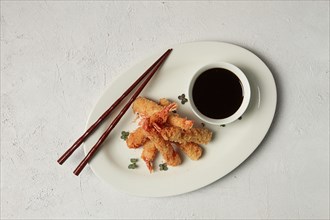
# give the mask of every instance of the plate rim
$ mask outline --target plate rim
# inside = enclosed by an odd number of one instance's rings
[[[250,153],[242,160],[235,166],[225,173],[219,177],[215,178],[202,186],[193,188],[195,189],[181,190],[179,192],[152,194],[147,195],[130,191],[125,190],[122,188],[114,185],[105,180],[102,176],[100,176],[98,172],[93,165],[94,164],[89,163],[91,169],[96,176],[104,182],[111,185],[116,189],[123,192],[133,195],[143,197],[165,197],[178,195],[198,190],[219,180],[227,175],[236,169],[250,157],[259,146],[266,136],[274,120],[277,108],[277,89],[275,79],[272,72],[263,60],[258,56],[248,49],[238,45],[230,43],[218,41],[197,41],[193,42],[190,42],[173,45],[174,51],[176,47],[177,48],[181,46],[186,46],[190,44],[220,44],[224,45],[237,47],[237,48],[248,52],[257,59],[266,67],[270,74],[272,80],[271,83],[274,87],[273,93],[274,97],[273,103],[274,105],[271,114],[270,121],[264,131],[264,133],[256,145]],[[131,68],[133,68],[138,65],[149,60],[153,57],[159,53],[155,53],[150,56],[140,60],[140,61],[116,76],[115,76],[97,100],[95,105],[93,106],[91,111],[88,116],[86,124],[85,129],[88,129],[91,123],[90,122],[92,116],[97,106],[103,98],[108,92],[109,88],[111,88],[120,78],[124,77],[125,73],[129,72]],[[86,144],[84,141],[84,147],[83,147],[85,155],[88,153]]]

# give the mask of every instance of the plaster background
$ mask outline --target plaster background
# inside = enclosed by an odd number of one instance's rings
[[[329,219],[329,1],[289,1],[285,2],[239,1],[187,1],[183,2],[169,1],[118,2],[50,1],[1,1],[1,219],[32,218],[51,219],[55,218],[170,219],[227,219],[231,218],[276,219]],[[263,59],[273,72],[278,88],[278,108],[273,124],[266,138],[252,156],[230,174],[213,184],[194,192],[169,198],[142,198],[129,196],[101,182],[87,166],[79,178],[71,173],[83,156],[82,150],[77,152],[61,167],[55,161],[83,131],[87,117],[96,101],[113,78],[150,54],[175,44],[200,40],[213,40],[234,43],[251,50]]]

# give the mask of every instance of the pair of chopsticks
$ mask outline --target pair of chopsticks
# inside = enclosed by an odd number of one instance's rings
[[[147,84],[172,51],[172,49],[168,49],[161,57],[140,76],[123,94],[123,95],[116,100],[98,119],[66,152],[56,161],[62,165],[71,155],[82,143],[92,133],[96,130],[96,129],[110,114],[121,102],[127,95],[131,93],[136,86],[146,77],[147,77],[136,91],[132,96],[128,102],[112,122],[96,143],[91,149],[85,157],[76,168],[73,173],[78,176],[87,164],[92,158],[110,133],[114,128],[126,112],[130,106]]]

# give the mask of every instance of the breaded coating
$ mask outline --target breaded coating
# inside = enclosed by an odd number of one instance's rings
[[[173,142],[183,143],[192,142],[198,144],[206,144],[211,140],[212,136],[212,132],[205,128],[192,128],[188,130],[184,130],[178,127],[170,126],[172,127],[165,127],[162,129],[160,131],[161,136],[166,140]]]
[[[193,125],[193,121],[189,120],[185,118],[180,117],[177,115],[172,114],[168,116],[167,123],[173,126],[175,126],[181,128],[185,130],[187,130],[191,129]]]
[[[136,98],[132,105],[132,108],[134,113],[138,113],[141,115],[149,117],[150,116],[162,110],[164,108],[160,105],[159,105],[155,102],[148,99],[141,97],[137,97],[139,98]]]
[[[138,97],[133,103],[132,106],[134,113],[138,113],[142,116],[147,117],[149,117],[154,114],[163,110],[163,106],[159,105],[155,102],[148,99],[142,97]],[[176,126],[186,130],[190,129],[193,125],[193,121],[189,120],[185,118],[182,118],[176,114],[174,114],[170,113],[167,119],[167,123],[173,126]]]
[[[203,149],[198,144],[190,142],[186,142],[188,143],[176,143],[176,144],[190,159],[194,160],[198,160],[201,156],[203,152]]]
[[[143,147],[143,149],[141,157],[145,162],[150,172],[154,171],[153,170],[153,162],[157,155],[158,151],[156,147],[153,142],[148,139],[144,144]]]
[[[160,135],[155,129],[151,129],[147,131],[145,129],[144,131],[147,137],[153,142],[157,149],[160,153],[164,159],[168,166],[176,166],[180,164],[181,164],[181,159],[179,155],[174,149],[172,145],[169,141],[164,140]]]
[[[145,118],[145,121],[141,123],[144,124],[145,124],[146,127],[151,126],[157,126],[157,127],[161,126],[166,123],[170,114],[170,112],[176,110],[177,106],[177,104],[176,103],[172,103],[164,107],[163,108],[162,110],[154,114],[147,118]],[[142,126],[144,129],[146,128]]]
[[[165,98],[161,98],[159,101],[159,105],[164,106],[166,106],[172,103],[172,102]]]
[[[133,103],[132,106],[133,111],[140,120],[138,124],[140,127],[129,135],[126,141],[128,148],[137,148],[143,145],[143,150],[141,156],[150,172],[153,172],[153,164],[156,157],[159,152],[165,162],[170,166],[177,166],[182,163],[180,155],[176,150],[180,150],[192,160],[197,160],[203,155],[203,148],[199,145],[209,143],[212,137],[212,132],[205,128],[193,128],[193,121],[184,118],[175,112],[178,106],[176,103],[163,98],[159,100],[159,104],[151,100],[139,96]],[[174,149],[174,144],[178,146]]]
[[[133,132],[131,132],[126,140],[126,141],[128,148],[138,148],[144,144],[147,140],[147,138],[144,132],[143,133],[143,129],[139,127]]]

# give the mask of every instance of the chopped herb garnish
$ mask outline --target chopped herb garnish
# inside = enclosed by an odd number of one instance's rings
[[[227,125],[224,124],[219,126],[224,127]]]
[[[135,163],[139,161],[138,160],[137,158],[131,158],[130,161],[131,163]]]
[[[136,164],[137,163],[133,163],[129,165],[128,168],[130,169],[134,169],[138,167]]]
[[[123,131],[121,133],[121,139],[125,140],[125,142],[128,137],[129,135],[129,132]]]
[[[203,123],[201,123],[202,127],[205,127],[205,124]]]
[[[242,118],[242,116],[237,119],[239,120],[243,119]]]
[[[138,167],[136,163],[138,162],[138,159],[136,158],[131,158],[130,160],[131,164],[128,165],[129,170],[130,169],[134,169]]]
[[[184,103],[188,102],[188,100],[185,96],[185,94],[181,94],[183,95],[178,96],[178,99],[181,100],[181,104],[186,104]]]
[[[159,164],[160,170],[161,171],[167,171],[168,169],[167,164],[165,163],[161,164]]]
[[[176,113],[178,112],[175,110],[171,112]]]

